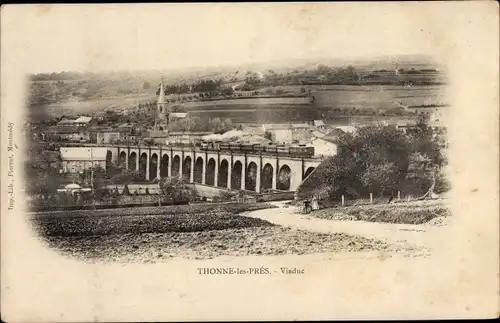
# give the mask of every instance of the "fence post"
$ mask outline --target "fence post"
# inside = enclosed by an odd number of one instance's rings
[[[343,207],[345,203],[345,199],[343,194],[341,197],[341,203],[342,207]]]
[[[373,204],[373,193],[370,193],[370,204]]]
[[[401,196],[401,191],[398,191],[397,200],[399,203]]]

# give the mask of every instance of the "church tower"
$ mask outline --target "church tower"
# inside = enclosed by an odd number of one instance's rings
[[[155,130],[160,131],[168,131],[169,125],[169,113],[167,109],[167,103],[165,97],[163,79],[161,82],[159,96],[158,98],[156,114],[155,119]]]

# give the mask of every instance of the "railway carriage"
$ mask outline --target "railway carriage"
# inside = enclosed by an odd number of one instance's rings
[[[289,147],[285,145],[278,145],[277,148],[276,152],[279,154],[284,155],[289,155],[290,153]]]
[[[245,152],[257,152],[254,150],[254,146],[256,145],[245,143],[243,144],[241,144],[241,150]]]
[[[275,145],[268,145],[264,147],[264,151],[268,153],[276,153],[277,151],[277,146]]]
[[[241,144],[237,143],[230,143],[229,146],[230,150],[233,151],[241,151]]]
[[[310,146],[300,145],[302,146],[292,146],[289,148],[291,157],[292,156],[303,157],[310,157],[314,156],[314,147]]]

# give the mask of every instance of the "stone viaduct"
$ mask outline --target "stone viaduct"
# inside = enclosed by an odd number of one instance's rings
[[[107,161],[123,167],[129,170],[137,170],[147,181],[156,178],[179,176],[190,182],[199,183],[216,187],[238,190],[249,190],[259,192],[266,189],[274,189],[286,191],[295,191],[303,180],[318,166],[321,160],[317,158],[306,158],[287,155],[281,155],[274,153],[254,153],[239,151],[213,151],[190,147],[170,147],[99,145],[107,148]]]

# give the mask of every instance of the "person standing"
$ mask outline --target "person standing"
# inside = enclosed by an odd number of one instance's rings
[[[304,213],[307,214],[310,212],[311,208],[311,202],[309,200],[305,200],[304,203]]]
[[[312,203],[311,208],[313,210],[318,210],[319,208],[319,206],[318,201],[316,196],[315,195],[312,199]]]

